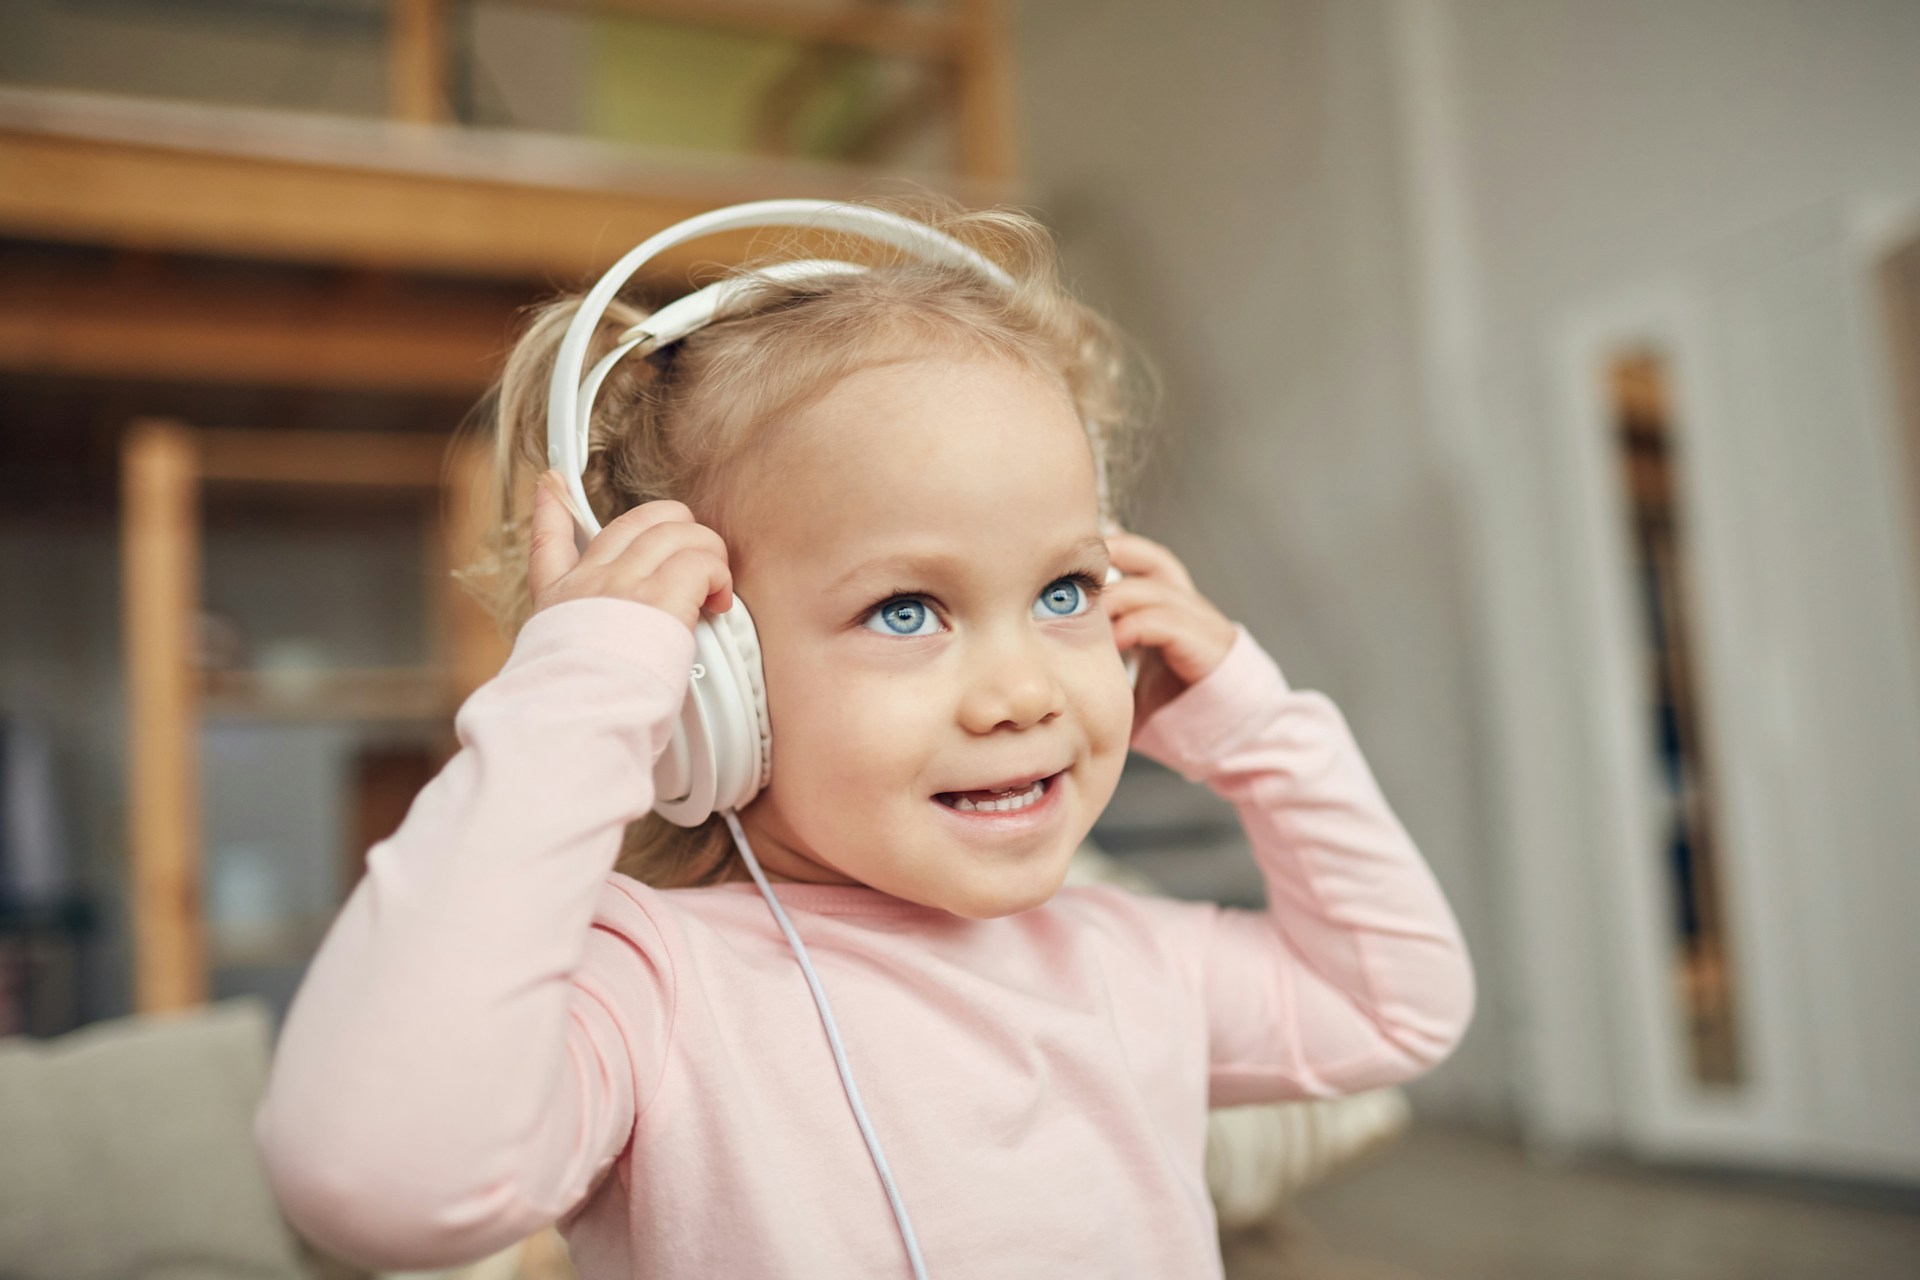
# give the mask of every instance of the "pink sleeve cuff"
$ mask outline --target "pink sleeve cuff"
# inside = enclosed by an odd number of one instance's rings
[[[602,596],[565,601],[537,612],[524,623],[515,641],[508,667],[557,650],[599,653],[646,672],[670,689],[683,689],[689,679],[695,652],[693,633],[677,618],[659,607],[635,601]]]

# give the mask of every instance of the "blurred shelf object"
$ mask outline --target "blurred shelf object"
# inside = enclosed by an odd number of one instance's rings
[[[756,34],[776,35],[804,43],[843,46],[875,52],[930,59],[953,59],[960,55],[967,24],[979,6],[925,5],[917,7],[838,0],[810,4],[779,0],[520,0],[527,7],[577,10],[629,15]]]
[[[476,560],[489,470],[481,443],[469,440],[351,432],[197,430],[172,421],[146,420],[130,425],[123,446],[123,591],[130,711],[130,821],[135,1007],[150,1012],[205,1002],[210,965],[233,963],[234,947],[210,948],[205,917],[198,728],[209,717],[283,721],[448,721],[464,696],[498,669],[507,647],[480,605],[452,580],[449,569]],[[201,508],[209,489],[332,494],[346,500],[375,489],[408,491],[439,514],[422,546],[430,581],[442,584],[429,615],[435,663],[429,667],[345,670],[300,666],[204,671],[195,664],[201,632]],[[266,952],[284,953],[279,939]]]
[[[324,937],[333,920],[330,916],[308,918],[290,917],[277,921],[270,927],[215,929],[210,932],[208,951],[209,967],[225,968],[304,967]]]
[[[66,897],[50,902],[24,902],[0,898],[0,937],[38,933],[56,933],[76,936],[90,932],[97,926],[98,910],[96,902],[89,897]]]
[[[216,670],[203,672],[202,711],[208,719],[276,721],[434,721],[450,719],[458,705],[446,673],[433,668],[396,668],[388,669],[255,670]]]
[[[954,117],[958,134],[956,176],[984,186],[1011,182],[1016,170],[1010,72],[1002,0],[947,0],[943,3],[902,4],[887,0],[519,0],[519,7],[624,17],[782,40],[829,55],[851,51],[925,63],[932,92],[915,90],[895,104],[894,116],[908,117],[945,111]],[[392,0],[389,48],[389,106],[394,117],[425,125],[451,120],[452,45],[448,21],[450,0]],[[799,80],[818,64],[802,58],[796,73],[772,85],[762,114],[777,115]]]
[[[76,977],[80,945],[99,929],[99,904],[91,897],[67,896],[50,901],[31,902],[0,898],[0,1037],[13,1035],[52,1036],[79,1025],[81,1014]]]

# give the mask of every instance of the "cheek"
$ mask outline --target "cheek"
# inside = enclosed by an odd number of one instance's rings
[[[1081,717],[1095,758],[1110,762],[1116,776],[1127,752],[1131,737],[1134,709],[1133,691],[1115,653],[1113,663],[1102,662],[1083,685],[1078,699]]]
[[[913,681],[850,672],[822,662],[799,662],[790,666],[770,666],[767,671],[776,788],[792,803],[809,799],[836,800],[858,793],[868,804],[922,778],[941,738],[931,710],[936,700],[917,695]]]
[[[1082,647],[1063,668],[1074,707],[1095,754],[1116,753],[1123,757],[1130,742],[1134,709],[1133,690],[1127,679],[1123,657],[1113,646],[1110,627],[1103,627],[1081,642]]]

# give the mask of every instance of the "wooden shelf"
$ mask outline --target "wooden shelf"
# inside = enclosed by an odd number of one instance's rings
[[[387,669],[275,670],[226,670],[202,672],[202,713],[206,719],[224,721],[302,722],[376,721],[381,722],[443,721],[450,718],[458,705],[447,674],[433,668],[393,668]]]
[[[214,940],[203,917],[200,726],[206,722],[277,724],[379,722],[446,727],[464,695],[497,671],[507,648],[480,607],[454,583],[447,569],[475,558],[487,469],[483,445],[427,438],[334,433],[197,430],[169,421],[133,422],[123,441],[123,618],[129,677],[130,788],[128,835],[133,894],[136,1004],[144,1012],[195,1005],[207,999],[210,963],[294,963],[318,938],[298,931],[246,943]],[[421,546],[430,580],[442,584],[430,601],[429,644],[435,665],[385,668],[202,669],[195,664],[193,621],[201,610],[202,503],[211,487],[285,493],[289,485],[352,500],[375,486],[413,492],[424,507],[441,511]]]
[[[571,280],[601,272],[628,248],[676,221],[721,205],[777,195],[846,199],[890,175],[867,167],[781,159],[725,159],[557,136],[200,105],[59,91],[0,88],[0,234],[156,250],[445,273],[482,279]],[[721,234],[667,252],[648,267],[649,279],[683,286],[693,264],[738,261],[753,242],[752,232]],[[974,205],[1019,197],[1012,184],[929,174],[907,175]]]

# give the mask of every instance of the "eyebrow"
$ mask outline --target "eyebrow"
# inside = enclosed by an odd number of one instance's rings
[[[900,554],[873,558],[863,562],[838,577],[825,590],[836,593],[855,580],[884,571],[903,576],[927,576],[967,563],[964,558],[937,554],[931,555]],[[1103,539],[1095,535],[1089,535],[1060,548],[1053,558],[1063,560],[1082,555],[1103,556],[1108,555],[1108,549]]]

